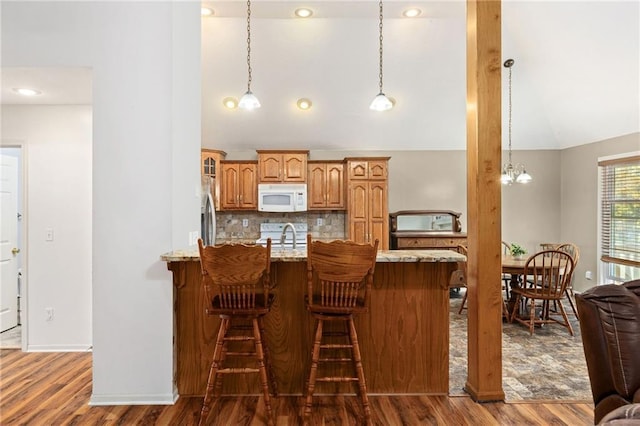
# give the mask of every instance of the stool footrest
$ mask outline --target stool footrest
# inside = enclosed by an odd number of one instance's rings
[[[320,347],[322,349],[340,349],[353,348],[353,345],[349,344],[321,344]]]
[[[356,376],[355,378],[349,377],[323,377],[321,378],[317,378],[316,381],[327,382],[354,382],[359,380]]]
[[[256,339],[252,336],[227,336],[222,340],[227,341],[251,341]]]
[[[256,373],[260,371],[258,368],[225,368],[217,370],[217,373],[228,374],[239,374],[252,373]]]
[[[319,362],[350,362],[354,360],[351,358],[321,358],[320,357]]]
[[[251,357],[255,357],[257,354],[254,352],[227,352],[226,355],[229,356],[236,356]]]
[[[325,331],[324,333],[323,331],[323,336],[328,337],[339,337],[348,336],[349,334],[348,332],[340,331]]]

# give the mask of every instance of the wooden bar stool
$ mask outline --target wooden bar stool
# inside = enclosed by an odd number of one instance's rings
[[[200,417],[199,425],[205,424],[210,413],[214,390],[216,398],[220,396],[222,385],[221,375],[257,373],[263,393],[268,425],[274,424],[270,398],[269,387],[276,396],[277,387],[269,359],[268,347],[263,340],[264,328],[262,319],[269,312],[273,302],[273,296],[270,292],[270,271],[271,239],[267,241],[266,247],[256,245],[228,244],[217,246],[204,246],[200,238],[198,242],[202,272],[202,282],[205,289],[206,315],[218,315],[221,319]],[[247,365],[248,358],[254,358],[255,366]]]
[[[302,415],[307,418],[311,416],[312,400],[316,382],[357,382],[357,390],[362,402],[366,423],[371,423],[371,415],[357,334],[354,322],[354,315],[367,311],[370,297],[377,252],[378,240],[372,245],[339,240],[330,242],[311,241],[311,236],[307,234],[307,286],[306,307],[316,321],[316,328],[310,370],[306,385],[305,402]],[[339,367],[329,369],[326,375],[318,377],[319,363],[336,364],[351,362],[356,375],[345,375]],[[325,321],[341,322],[346,326],[344,332],[326,331]],[[343,337],[346,343],[334,343],[335,337]],[[329,354],[321,359],[321,352]]]

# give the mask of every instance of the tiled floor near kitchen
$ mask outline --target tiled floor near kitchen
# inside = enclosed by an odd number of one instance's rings
[[[570,336],[567,329],[560,325],[552,324],[536,329],[531,336],[528,329],[517,323],[503,323],[503,387],[507,401],[530,400],[561,400],[592,401],[591,389],[583,350],[579,324],[571,312],[569,318],[574,330],[575,336]],[[450,302],[450,395],[465,395],[463,388],[467,375],[467,315],[465,309],[461,314],[457,314],[462,298],[458,295],[453,295]],[[569,313],[571,308],[565,303]]]

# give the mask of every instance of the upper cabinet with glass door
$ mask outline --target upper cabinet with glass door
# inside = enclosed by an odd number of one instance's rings
[[[220,161],[226,157],[226,152],[218,150],[208,149],[201,149],[201,175],[213,178],[214,184],[212,187],[212,197],[213,197],[216,210],[220,210],[220,177],[219,173],[220,169]]]

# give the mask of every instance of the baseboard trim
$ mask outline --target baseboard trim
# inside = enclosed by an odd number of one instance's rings
[[[92,350],[92,345],[88,344],[83,344],[81,345],[27,345],[26,352],[87,352]]]
[[[109,395],[98,395],[92,394],[88,405],[91,406],[126,405],[174,405],[179,396],[175,387],[172,394],[133,395],[119,395],[115,394]]]

